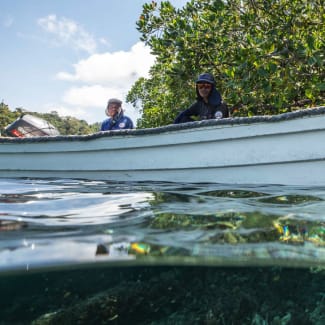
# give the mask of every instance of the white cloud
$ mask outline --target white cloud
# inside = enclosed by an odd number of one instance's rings
[[[105,118],[104,112],[108,98],[116,97],[119,98],[124,102],[123,107],[127,115],[131,117],[134,123],[139,116],[139,112],[130,105],[125,102],[127,93],[136,80],[141,77],[148,77],[149,70],[154,62],[154,56],[150,54],[149,49],[139,42],[132,46],[131,51],[121,51],[110,53],[97,54],[91,55],[88,59],[82,60],[73,65],[74,69],[74,73],[60,72],[56,75],[57,79],[71,82],[72,86],[66,90],[62,97],[63,108],[56,109],[60,115],[69,115],[84,119],[91,123],[101,121]]]
[[[70,105],[75,105],[83,107],[104,107],[107,100],[108,93],[111,97],[115,97],[121,94],[119,91],[114,89],[106,88],[100,85],[92,85],[94,86],[72,87],[64,94],[63,99],[64,102]]]
[[[139,112],[130,105],[125,102],[127,94],[134,82],[141,77],[147,77],[149,72],[150,67],[154,64],[155,57],[150,54],[150,49],[141,42],[136,43],[129,51],[123,51],[99,53],[95,53],[97,45],[103,45],[108,46],[109,42],[103,38],[98,38],[97,44],[94,37],[85,31],[82,26],[73,21],[66,18],[59,18],[55,15],[51,15],[38,19],[39,26],[53,37],[52,41],[58,46],[72,46],[76,49],[83,50],[89,53],[89,57],[78,62],[72,65],[72,72],[66,71],[61,71],[56,74],[56,79],[72,83],[70,87],[62,95],[61,102],[53,106],[47,105],[43,109],[54,110],[63,116],[72,116],[86,120],[91,123],[101,121],[106,117],[104,112],[106,105],[108,99],[112,97],[120,98],[124,103],[123,107],[127,115],[131,117],[134,122],[139,116]]]
[[[107,47],[111,45],[110,44],[109,41],[104,38],[100,38],[99,41],[101,44],[107,46]]]
[[[124,84],[131,85],[141,76],[146,77],[150,68],[154,62],[154,56],[150,54],[149,48],[145,47],[143,43],[139,42],[133,46],[129,52],[121,51],[110,53],[97,54],[91,55],[88,59],[79,61],[78,63],[74,65],[75,72],[72,74],[65,72],[61,72],[56,75],[58,79],[70,81],[79,81],[87,83],[98,83],[110,86],[114,85],[125,86]]]
[[[59,105],[56,103],[48,103],[44,105],[44,107],[40,109],[45,113],[55,111],[61,116],[71,116],[80,119],[87,120],[87,117],[90,118],[92,114],[85,114],[86,112],[84,108],[76,106],[71,107],[67,105]]]
[[[79,90],[75,88],[65,94],[66,101],[64,104],[50,103],[45,104],[43,107],[38,107],[36,111],[41,111],[45,113],[55,111],[61,116],[71,116],[77,118],[81,120],[85,120],[89,123],[102,122],[106,118],[105,111],[107,100],[108,100],[107,93],[101,95],[101,97],[98,97],[98,106],[90,105],[85,105],[86,101],[91,102],[91,98],[101,92],[94,88]],[[126,115],[130,117],[135,124],[140,115],[138,109],[134,109],[132,105],[128,104],[124,101],[123,106],[124,111]],[[115,93],[108,90],[108,92],[112,97],[125,98],[115,89]],[[78,100],[81,104],[79,106],[77,103]],[[82,99],[86,100],[83,103]],[[99,103],[99,99],[102,101]]]
[[[59,18],[55,15],[47,15],[49,16],[38,19],[38,25],[44,30],[49,33],[53,35],[54,39],[52,41],[55,45],[60,46],[66,45],[71,46],[76,49],[85,51],[89,53],[95,53],[97,46],[96,41],[93,36],[83,29],[84,28],[72,20],[65,18],[66,17]]]
[[[2,24],[5,28],[8,28],[12,26],[14,22],[14,19],[10,16],[8,15],[3,19]]]
[[[54,109],[62,116],[72,116],[86,120],[91,123],[102,121],[106,117],[104,112],[109,98],[120,98],[123,102],[123,108],[126,113],[135,123],[137,118],[139,118],[139,112],[131,105],[126,103],[125,98],[129,89],[116,87],[106,87],[99,85],[91,85],[93,86],[72,87],[65,92],[62,99],[64,103],[61,107]]]

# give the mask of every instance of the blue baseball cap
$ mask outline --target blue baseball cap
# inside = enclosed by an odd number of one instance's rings
[[[209,73],[203,73],[202,75],[201,73],[196,81],[196,83],[209,83],[214,85],[215,83],[214,77]]]

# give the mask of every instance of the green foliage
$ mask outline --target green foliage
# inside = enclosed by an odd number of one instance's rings
[[[16,110],[12,112],[6,104],[2,103],[0,105],[0,134],[5,135],[4,128],[13,122],[23,114],[26,113],[39,117],[47,121],[57,128],[62,135],[77,135],[90,134],[96,132],[100,129],[99,123],[88,125],[86,121],[77,119],[73,117],[61,117],[54,111],[50,113],[45,113],[29,112],[21,108],[16,108]]]
[[[47,113],[43,114],[35,112],[31,114],[44,119],[56,127],[62,135],[80,135],[93,133],[99,130],[98,124],[88,125],[86,121],[77,119],[69,116],[65,117],[61,117],[55,112]]]
[[[10,124],[15,120],[21,115],[21,113],[18,108],[15,112],[10,111],[9,106],[7,105],[3,102],[1,102],[0,105],[0,135],[3,135],[5,130],[5,127]]]
[[[171,123],[178,111],[185,108],[194,100],[195,94],[193,81],[199,73],[210,72],[216,77],[217,87],[221,92],[225,101],[232,107],[235,115],[276,114],[305,106],[325,104],[325,82],[324,62],[325,52],[324,8],[322,0],[275,0],[271,1],[257,0],[250,1],[228,0],[191,0],[181,9],[176,10],[168,1],[162,1],[160,6],[154,1],[143,6],[143,11],[137,23],[137,28],[141,34],[141,40],[145,42],[156,56],[156,62],[151,70],[149,79],[139,79],[128,94],[127,100],[135,105],[142,103],[143,115],[138,123],[138,127],[151,127]]]

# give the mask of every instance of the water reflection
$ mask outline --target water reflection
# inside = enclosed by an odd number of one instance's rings
[[[217,184],[129,183],[97,182],[69,180],[0,180],[0,269],[7,270],[48,265],[55,266],[68,263],[120,262],[149,263],[160,264],[177,262],[179,264],[186,263],[230,265],[237,264],[253,265],[263,263],[272,265],[297,263],[304,266],[325,264],[325,226],[324,207],[325,189],[319,188],[312,189],[278,186],[230,186]]]
[[[275,204],[286,204],[290,205],[301,204],[308,204],[313,202],[322,201],[324,200],[322,199],[314,196],[306,195],[283,195],[279,196],[273,196],[265,198],[260,199],[261,202]]]

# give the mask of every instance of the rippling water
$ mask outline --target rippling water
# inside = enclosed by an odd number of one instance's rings
[[[32,179],[1,179],[0,185],[0,280],[6,279],[0,286],[2,292],[8,289],[5,284],[13,277],[21,280],[29,273],[38,274],[64,272],[87,272],[91,268],[96,272],[101,268],[111,268],[121,267],[133,274],[135,267],[167,267],[178,266],[201,268],[259,267],[277,268],[320,269],[325,268],[325,188],[308,188],[277,186],[241,186],[214,184],[147,183],[122,183],[61,179],[40,180]],[[268,324],[260,314],[254,313],[248,324]],[[288,324],[293,318],[292,314],[287,320],[284,311],[279,324]],[[215,316],[212,309],[204,315],[206,323]],[[325,294],[322,286],[318,297],[324,307]],[[35,310],[35,306],[31,315],[40,315]],[[61,294],[70,296],[71,290]],[[7,321],[10,317],[11,312],[7,310]],[[88,282],[87,291],[92,291]],[[279,276],[272,273],[271,278]],[[44,313],[49,311],[44,307]]]
[[[118,183],[66,180],[20,180],[11,179],[0,181],[0,232],[2,238],[0,246],[0,270],[20,270],[79,263],[91,263],[95,262],[139,264],[152,263],[158,264],[171,263],[185,264],[242,265],[291,265],[296,264],[302,266],[325,265],[325,188],[296,188],[280,186],[235,186],[203,184],[139,183]]]

